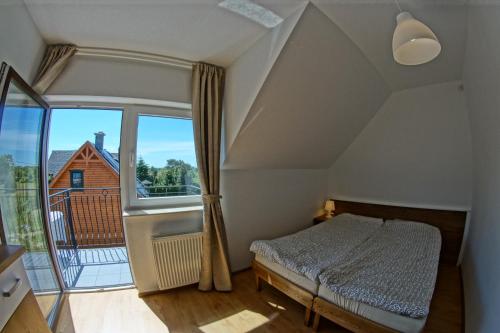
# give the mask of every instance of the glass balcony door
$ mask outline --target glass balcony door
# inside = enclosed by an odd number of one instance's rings
[[[0,218],[1,222],[0,233],[2,243],[10,245],[22,245],[27,250],[22,259],[35,295],[44,315],[50,322],[57,306],[62,291],[59,279],[55,269],[46,226],[47,214],[45,199],[46,192],[42,159],[48,106],[12,69],[8,69],[2,64],[3,79],[0,85],[3,89],[0,104]]]

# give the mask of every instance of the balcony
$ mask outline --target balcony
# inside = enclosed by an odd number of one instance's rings
[[[53,188],[49,189],[49,218],[50,232],[56,251],[56,256],[66,289],[78,289],[112,287],[129,285],[133,284],[125,242],[120,195],[120,187],[107,187],[105,188],[87,188],[75,189]],[[37,285],[37,290],[48,291],[55,289],[53,274],[50,269],[50,259],[48,253],[30,249],[23,258],[28,274]],[[200,195],[200,188],[192,185],[178,185],[174,186],[141,186],[140,197],[158,197],[196,195]],[[32,196],[37,192],[17,189],[11,195],[24,196]]]
[[[96,288],[129,285],[133,283],[131,275],[125,243],[125,237],[123,227],[119,188],[85,188],[81,189],[50,189],[49,198],[49,222],[52,236],[56,249],[58,261],[66,288],[74,289],[83,288]],[[28,264],[39,265],[43,263],[43,259],[31,253],[27,260],[31,260]]]

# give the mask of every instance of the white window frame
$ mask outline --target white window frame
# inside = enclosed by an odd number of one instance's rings
[[[197,195],[170,197],[144,198],[138,198],[136,186],[137,144],[138,120],[138,115],[146,115],[187,119],[192,119],[191,104],[165,101],[118,97],[86,96],[50,95],[44,98],[49,101],[51,108],[90,108],[113,109],[122,111],[122,118],[120,144],[120,178],[122,209],[126,211],[148,208],[170,208],[198,206],[202,204],[201,195]]]
[[[139,198],[137,194],[136,185],[137,146],[138,124],[139,116],[154,116],[185,119],[192,119],[191,109],[160,108],[156,107],[132,106],[127,110],[123,123],[122,133],[127,133],[127,138],[121,138],[129,141],[127,145],[129,149],[124,156],[128,157],[127,161],[128,167],[128,184],[129,204],[131,208],[154,207],[178,207],[201,204],[201,196],[197,195],[149,198]]]

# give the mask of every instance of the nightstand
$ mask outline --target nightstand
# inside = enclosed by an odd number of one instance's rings
[[[328,217],[326,217],[326,214],[324,214],[319,216],[318,216],[313,219],[313,225],[316,225],[327,220],[331,219],[334,216]]]

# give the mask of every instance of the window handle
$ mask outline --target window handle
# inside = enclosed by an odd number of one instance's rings
[[[132,151],[129,155],[129,167],[132,168],[134,167],[135,163],[135,153],[133,152]]]

